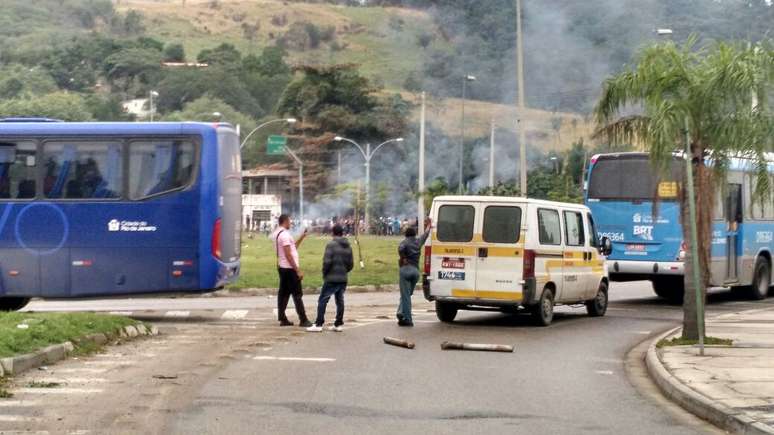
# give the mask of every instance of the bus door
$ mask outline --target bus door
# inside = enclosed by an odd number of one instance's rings
[[[742,184],[728,184],[725,202],[726,238],[726,282],[738,281],[739,232],[739,227],[742,223]]]
[[[433,295],[443,297],[455,297],[469,299],[475,299],[476,269],[476,247],[474,242],[476,217],[476,207],[471,204],[447,204],[441,204],[437,211],[436,230],[432,240],[431,257],[431,291]]]
[[[522,278],[524,237],[521,233],[521,225],[523,212],[521,207],[508,205],[492,205],[484,208],[483,215],[482,244],[477,247],[476,268],[476,296],[480,299],[522,302],[521,283]]]

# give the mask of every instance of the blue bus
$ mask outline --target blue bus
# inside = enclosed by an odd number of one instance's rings
[[[217,289],[235,280],[240,271],[241,227],[241,164],[238,133],[229,124],[183,123],[71,123],[41,120],[10,119],[0,123],[0,310],[20,310],[32,297],[49,298],[89,297],[170,292],[197,292]]]
[[[680,221],[679,191],[683,177],[684,161],[676,155],[665,174],[657,175],[646,153],[629,152],[594,155],[590,162],[585,188],[585,200],[594,217],[600,237],[606,237],[612,241],[613,251],[608,257],[608,268],[611,281],[651,280],[656,295],[674,302],[682,301],[684,290],[683,280],[684,272],[683,262],[686,248]],[[733,159],[723,186],[718,191],[712,231],[711,286],[729,287],[754,299],[763,299],[768,295],[772,279],[772,255],[774,251],[774,200],[753,201],[754,183],[753,162],[745,159]],[[659,200],[654,215],[654,200],[657,196]],[[768,167],[774,175],[774,162]]]

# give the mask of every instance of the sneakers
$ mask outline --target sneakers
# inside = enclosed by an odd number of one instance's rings
[[[312,327],[313,325],[309,320],[305,320],[298,325],[301,327]]]
[[[343,331],[343,327],[339,325],[340,326],[329,326],[327,329],[330,331],[338,332],[342,332]]]
[[[323,327],[321,326],[314,325],[309,327],[305,330],[308,332],[321,332],[323,331]]]

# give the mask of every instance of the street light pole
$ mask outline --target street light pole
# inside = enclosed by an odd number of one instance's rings
[[[490,140],[489,171],[489,185],[490,189],[494,189],[494,180],[495,176],[494,172],[495,170],[494,157],[495,135],[495,123],[493,118],[491,122]]]
[[[518,99],[518,118],[517,125],[519,133],[520,179],[520,190],[523,197],[527,196],[527,174],[525,120],[525,102],[523,54],[522,19],[522,0],[516,0],[517,10],[517,65]]]
[[[422,91],[421,98],[420,127],[419,147],[418,178],[418,190],[419,194],[418,205],[418,225],[420,230],[420,234],[424,233],[425,228],[424,227],[425,213],[426,215],[424,198],[425,190],[425,133],[426,111],[426,93]]]
[[[297,122],[296,118],[288,118],[284,119],[277,119],[268,121],[256,127],[247,135],[243,141],[240,146],[240,150],[245,146],[250,137],[260,129],[264,127],[273,123],[282,122],[286,122],[290,124]]]
[[[459,151],[459,176],[458,193],[463,194],[463,169],[464,151],[465,129],[465,106],[467,82],[476,80],[476,77],[471,75],[466,75],[463,80],[461,112],[461,135]]]
[[[401,142],[404,140],[402,137],[388,140],[380,144],[372,150],[370,143],[367,143],[365,151],[357,142],[350,139],[339,136],[337,136],[333,139],[338,142],[344,141],[352,144],[358,148],[362,155],[365,161],[365,183],[366,189],[365,202],[366,200],[365,209],[365,224],[367,229],[370,224],[370,161],[378,150],[385,145],[392,142]]]
[[[286,152],[294,159],[298,166],[299,180],[299,219],[303,224],[304,216],[304,191],[303,168],[303,164],[300,158],[289,148],[286,145],[285,148]]]
[[[150,118],[150,122],[154,122],[155,107],[154,104],[154,97],[158,97],[159,95],[160,94],[156,91],[152,90],[149,93],[149,104]]]

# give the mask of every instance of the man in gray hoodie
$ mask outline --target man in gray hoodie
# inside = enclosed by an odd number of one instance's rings
[[[323,329],[325,312],[329,299],[334,295],[336,304],[336,319],[334,325],[331,329],[337,332],[342,332],[344,309],[344,294],[347,284],[348,274],[353,268],[353,255],[351,247],[347,239],[343,237],[343,228],[337,224],[332,228],[333,238],[326,246],[322,270],[324,283],[321,290],[318,303],[316,324],[306,329],[310,332],[321,332]]]

